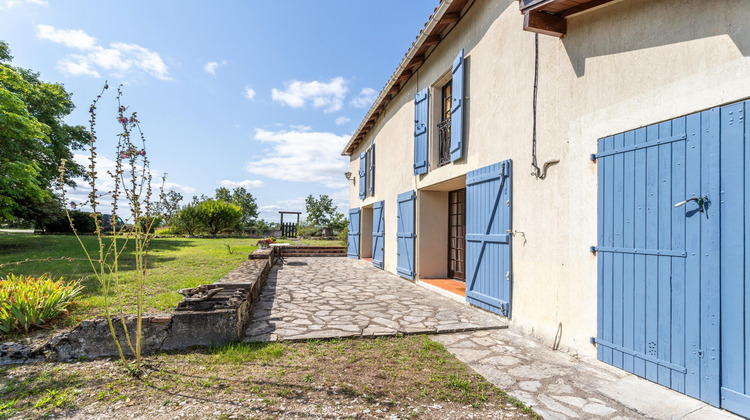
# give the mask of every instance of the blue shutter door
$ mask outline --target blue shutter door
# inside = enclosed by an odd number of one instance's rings
[[[348,234],[347,243],[347,255],[352,258],[359,258],[360,254],[359,252],[360,248],[360,208],[355,209],[350,209],[349,214]]]
[[[428,145],[429,119],[428,115],[429,109],[429,88],[424,88],[415,95],[415,119],[414,142],[414,175],[426,173],[428,168]]]
[[[598,315],[597,352],[600,360],[665,386],[715,405],[719,404],[718,273],[718,209],[709,209],[702,213],[694,200],[680,206],[674,205],[692,197],[718,197],[719,188],[718,143],[718,123],[711,121],[717,110],[711,110],[600,139],[597,158],[599,190],[598,195]]]
[[[512,205],[511,186],[511,161],[508,160],[467,173],[466,189],[466,298],[469,303],[510,318],[511,288],[511,245],[510,238]]]
[[[382,269],[384,265],[384,201],[380,201],[373,204],[373,219],[372,262],[374,266]]]
[[[711,196],[713,205],[710,211],[716,216],[716,207],[720,207],[721,215],[721,375],[721,407],[750,418],[750,347],[748,342],[750,329],[750,288],[746,282],[750,274],[747,267],[750,262],[750,246],[747,242],[750,232],[750,219],[747,215],[750,210],[750,169],[747,165],[750,161],[750,148],[747,143],[750,132],[747,119],[749,101],[721,107],[720,114],[721,197]]]
[[[397,271],[400,276],[409,279],[414,279],[415,274],[414,270],[415,231],[415,204],[416,196],[414,191],[398,194],[397,203]]]
[[[450,160],[454,161],[462,157],[463,143],[463,130],[464,108],[463,104],[464,96],[464,50],[462,49],[454,60],[452,68],[451,130],[450,155]]]
[[[368,180],[369,182],[369,190],[370,196],[374,196],[375,186],[375,146],[376,145],[372,144],[369,151],[370,157],[370,163]]]
[[[359,198],[364,199],[366,195],[366,174],[367,170],[366,165],[366,156],[367,156],[366,152],[360,153],[360,158],[359,181],[360,182],[359,189]]]

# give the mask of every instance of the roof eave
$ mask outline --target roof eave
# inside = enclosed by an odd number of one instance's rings
[[[350,156],[367,134],[365,129],[369,125],[373,126],[380,114],[375,115],[377,110],[381,108],[385,109],[386,99],[391,100],[398,92],[390,93],[394,90],[398,91],[398,86],[396,83],[406,82],[415,73],[417,68],[425,61],[423,56],[420,63],[413,63],[420,60],[417,56],[417,53],[433,34],[433,30],[446,17],[446,13],[455,0],[441,0],[440,4],[436,7],[433,13],[402,60],[397,68],[391,76],[385,86],[380,92],[377,98],[348,142],[342,152],[342,156]],[[449,16],[455,23],[460,17]],[[433,37],[429,42],[435,42]],[[407,75],[404,80],[402,76]],[[407,69],[410,73],[406,73]]]

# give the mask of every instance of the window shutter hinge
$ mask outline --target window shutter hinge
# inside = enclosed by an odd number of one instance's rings
[[[595,254],[597,251],[597,247],[595,246],[590,246],[589,252],[590,250],[590,252]]]
[[[590,342],[592,345],[596,345],[596,337],[590,337]]]
[[[594,162],[598,161],[597,160],[597,155],[595,154],[591,154],[590,156],[590,160]]]

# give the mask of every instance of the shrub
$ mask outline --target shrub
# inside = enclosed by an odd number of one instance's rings
[[[184,230],[178,226],[174,225],[170,226],[167,226],[156,229],[155,232],[156,235],[180,235],[184,234]]]
[[[74,210],[69,212],[72,222],[78,233],[91,233],[95,232],[96,228],[95,222],[92,213]],[[46,233],[72,233],[70,222],[66,217],[64,217],[47,224],[45,227]]]
[[[198,204],[197,208],[199,215],[199,221],[213,236],[222,230],[232,228],[238,223],[242,216],[242,211],[240,207],[223,201],[215,200],[206,200]]]
[[[176,229],[186,233],[191,236],[200,231],[201,225],[201,214],[197,205],[187,205],[173,217],[173,223]]]
[[[299,227],[298,230],[298,236],[305,237],[309,238],[310,237],[320,236],[320,229],[310,226],[307,226],[303,227]]]
[[[31,327],[41,326],[61,314],[67,313],[66,308],[81,294],[83,287],[77,282],[64,283],[61,279],[55,282],[44,275],[37,278],[30,276],[26,277],[9,274],[4,280],[0,280],[0,334],[7,334],[17,329],[21,329],[27,333]]]
[[[348,241],[348,227],[344,227],[339,233],[337,236],[337,238],[338,240],[343,242],[344,245],[347,245]]]
[[[164,221],[163,217],[159,215],[155,215],[157,216],[152,216],[148,218],[144,217],[139,220],[139,226],[141,227],[141,231],[151,234],[155,232],[157,228],[161,226]],[[146,229],[150,223],[150,229]]]

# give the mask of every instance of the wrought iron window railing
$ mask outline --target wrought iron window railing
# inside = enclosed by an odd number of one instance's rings
[[[447,118],[441,122],[437,125],[438,131],[438,167],[443,166],[450,163],[451,124],[451,119]]]

